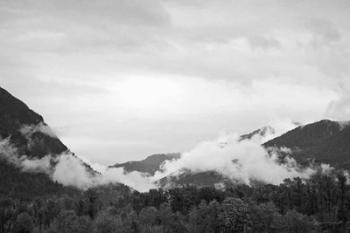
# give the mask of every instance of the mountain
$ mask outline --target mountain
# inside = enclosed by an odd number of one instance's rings
[[[350,169],[350,122],[339,122],[328,120],[322,120],[317,122],[309,124],[303,126],[299,126],[292,130],[287,132],[280,136],[268,141],[261,146],[265,147],[268,151],[272,148],[287,148],[291,151],[287,154],[294,158],[298,163],[306,166],[311,163],[309,162],[318,164],[323,163],[328,164],[336,168],[346,169]],[[214,171],[198,172],[183,171],[178,175],[171,175],[160,180],[159,183],[162,187],[173,187],[186,185],[207,186],[214,186],[218,184],[224,184],[226,185],[234,182],[227,180],[218,173]],[[240,136],[238,140],[241,141],[250,139],[256,136],[265,136],[275,131],[270,127],[264,127]],[[284,156],[283,152],[281,152],[281,156]]]
[[[219,174],[218,172],[214,171],[198,172],[194,173],[189,171],[182,171],[180,176],[176,176],[171,175],[163,178],[157,182],[160,187],[167,188],[186,185],[195,185],[200,187],[209,186],[220,186],[223,184],[232,184],[233,182]],[[116,168],[124,168],[124,171],[128,173],[129,172],[136,171],[149,174],[150,175],[154,175],[156,171],[160,170],[162,164],[166,161],[175,160],[181,157],[181,153],[171,153],[167,154],[157,154],[151,155],[140,161],[131,161],[110,166]],[[246,134],[241,135],[237,141],[242,141],[251,139],[254,137],[263,137],[272,134],[276,131],[270,126],[266,126]],[[225,146],[225,143],[218,145],[221,147]]]
[[[219,173],[215,171],[195,172],[194,172],[187,170],[183,170],[185,171],[181,171],[179,175],[170,175],[161,179],[157,182],[158,185],[164,189],[168,189],[173,188],[184,186],[191,185],[199,187],[210,187],[212,186],[217,188],[221,188],[231,184],[234,182],[226,178]]]
[[[114,168],[124,168],[125,172],[129,172],[136,171],[144,173],[148,173],[149,175],[153,175],[156,171],[160,170],[162,164],[166,161],[175,160],[181,157],[181,153],[170,153],[166,154],[154,154],[147,157],[143,160],[137,161],[130,161],[123,163],[118,163],[109,167]],[[276,131],[270,126],[266,126],[246,134],[241,135],[238,140],[240,141],[252,139],[254,137],[259,136],[263,137],[269,134],[272,134]],[[208,176],[208,173],[203,176]],[[223,144],[219,146],[224,146]],[[213,172],[209,174],[214,174]]]
[[[300,163],[307,163],[311,161],[318,163],[326,163],[338,168],[350,169],[350,123],[346,122],[339,122],[328,120],[322,120],[317,122],[303,126],[300,126],[286,133],[263,144],[265,148],[274,147],[281,148],[285,147],[292,150],[291,156],[296,159]]]
[[[50,155],[56,157],[62,153],[69,152],[68,148],[58,138],[44,121],[43,117],[32,110],[24,103],[0,87],[0,178],[0,196],[6,196],[27,199],[40,196],[58,195],[64,193],[73,193],[78,191],[74,188],[70,187],[65,187],[51,180],[47,174],[38,172],[26,172],[19,168],[9,161],[14,159],[13,156],[25,156],[30,159],[40,159],[46,155]],[[16,151],[16,155],[8,153],[12,148]],[[72,157],[75,154],[70,153]],[[88,169],[90,167],[85,164]]]
[[[209,171],[195,172],[187,170],[182,170],[179,175],[170,175],[161,179],[158,183],[160,187],[167,188],[171,188],[179,186],[194,185],[200,187],[213,186],[218,188],[226,186],[234,185],[238,181],[233,181],[223,176],[216,171]],[[270,126],[266,126],[261,128],[260,128],[246,134],[239,136],[238,141],[250,140],[255,137],[264,137],[275,133],[275,129]],[[219,147],[225,147],[227,143],[219,143]]]
[[[266,126],[259,129],[253,131],[249,133],[241,135],[238,140],[239,141],[248,140],[253,138],[254,137],[258,136],[262,137],[266,136],[270,134],[274,134],[275,133],[275,129],[270,126]]]
[[[66,187],[58,183],[51,180],[46,174],[42,173],[34,173],[24,172],[20,169],[10,164],[5,161],[0,159],[0,198],[4,197],[17,198],[24,200],[32,200],[37,197],[44,198],[44,197],[57,196],[65,194],[71,195],[79,193],[78,189],[71,187]]]
[[[123,169],[127,172],[139,171],[137,172],[148,173],[149,175],[153,175],[156,171],[160,170],[161,166],[165,161],[172,160],[180,158],[181,154],[177,153],[170,153],[168,154],[154,154],[149,156],[145,159],[140,161],[131,161],[124,163],[116,164],[112,166],[109,167],[114,168],[125,168]]]
[[[6,148],[7,143],[14,147],[19,156],[25,155],[28,159],[40,159],[47,155],[55,157],[63,153],[67,153],[77,158],[59,139],[45,122],[42,116],[33,111],[24,103],[0,87],[0,196],[16,196],[24,198],[74,192],[74,189],[65,187],[51,180],[47,174],[43,173],[26,172],[10,163],[4,154],[7,153]],[[322,120],[315,123],[299,126],[292,130],[263,144],[268,151],[272,148],[287,148],[292,152],[288,154],[301,164],[318,163],[326,163],[337,168],[350,169],[350,123],[327,120]],[[234,182],[225,178],[215,171],[193,172],[184,170],[178,175],[171,175],[158,181],[160,187],[168,187],[180,185],[217,186]],[[122,168],[127,172],[136,171],[153,175],[160,169],[162,164],[167,161],[179,159],[182,155],[177,153],[169,154],[153,154],[142,160],[116,164],[109,167]],[[263,137],[274,133],[274,129],[268,126],[240,136],[238,141],[248,140],[258,136]],[[92,174],[97,174],[90,166],[82,162],[86,169]],[[217,146],[226,147],[224,143]],[[50,166],[55,166],[54,161]]]
[[[35,157],[40,158],[48,154],[50,154],[54,156],[63,153],[69,149],[56,137],[44,132],[49,129],[42,116],[36,113],[32,110],[24,103],[10,94],[10,93],[0,87],[0,138],[9,138],[11,143],[17,148],[19,154],[24,154],[30,157]]]

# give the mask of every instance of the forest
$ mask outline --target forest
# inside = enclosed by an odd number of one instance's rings
[[[65,193],[49,194],[43,196],[26,198],[24,196],[16,198],[11,195],[1,194],[0,205],[0,233],[138,233],[265,233],[348,232],[348,223],[350,204],[350,187],[348,179],[344,172],[332,171],[327,174],[319,173],[307,180],[303,180],[299,178],[288,179],[278,186],[269,184],[255,183],[249,186],[241,184],[226,188],[221,190],[210,187],[185,186],[168,190],[151,190],[142,194],[123,185],[110,185],[92,188],[82,192],[77,190]]]

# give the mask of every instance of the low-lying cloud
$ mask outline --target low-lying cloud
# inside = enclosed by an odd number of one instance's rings
[[[156,188],[155,184],[144,174],[138,172],[126,173],[124,172],[123,168],[111,168],[98,164],[90,167],[99,167],[99,171],[97,172],[88,167],[91,165],[86,161],[84,161],[70,152],[68,151],[58,155],[47,155],[41,158],[30,158],[26,155],[20,155],[18,151],[8,138],[1,140],[0,141],[0,159],[2,159],[25,172],[46,173],[53,180],[65,186],[73,186],[82,189],[87,189],[94,186],[117,183],[122,183],[138,191],[146,191],[152,188]]]
[[[42,122],[39,123],[35,125],[25,125],[19,130],[22,134],[28,138],[30,138],[31,135],[37,132],[40,132],[54,138],[58,138],[57,137],[53,130],[46,124]]]
[[[210,171],[214,171],[229,179],[250,185],[252,181],[259,181],[272,184],[279,184],[288,178],[300,177],[306,179],[316,172],[316,169],[309,167],[300,167],[294,159],[287,156],[282,164],[279,158],[278,152],[281,151],[285,154],[290,154],[291,152],[288,148],[272,149],[268,151],[260,145],[265,141],[278,135],[293,127],[292,124],[280,124],[273,130],[269,127],[265,130],[263,134],[258,134],[250,138],[243,139],[237,134],[225,134],[214,140],[203,141],[196,146],[191,150],[182,154],[178,160],[167,161],[161,165],[161,170],[156,172],[154,176],[134,171],[129,173],[125,172],[123,168],[112,168],[99,164],[94,164],[83,158],[78,157],[72,153],[68,151],[58,155],[50,155],[40,158],[29,158],[25,155],[20,155],[15,147],[11,144],[9,138],[0,140],[0,159],[4,159],[22,170],[26,172],[40,172],[48,174],[51,179],[60,183],[66,186],[73,186],[81,189],[85,189],[96,186],[114,183],[122,183],[138,191],[147,191],[153,188],[157,188],[157,181],[165,177],[171,176],[176,177],[180,175],[184,172],[190,172],[194,173]],[[41,127],[31,127],[22,128],[23,134],[27,135]]]
[[[125,173],[123,168],[110,168],[99,164],[92,166],[86,159],[84,165],[83,160],[70,154],[64,154],[59,156],[58,162],[56,166],[52,175],[52,179],[64,185],[69,186],[74,186],[79,188],[84,189],[96,186],[117,183],[121,183],[126,185],[136,190],[141,191],[147,191],[152,188],[156,188],[156,185],[144,174],[137,172]],[[87,169],[86,165],[93,167],[99,167],[98,173],[93,173]]]
[[[157,180],[170,175],[175,177],[185,171],[198,172],[215,171],[223,176],[232,180],[236,180],[249,185],[253,180],[267,183],[276,184],[282,183],[284,179],[296,177],[307,178],[316,171],[311,168],[303,168],[299,167],[295,160],[289,157],[285,158],[284,163],[280,163],[277,152],[271,151],[269,154],[261,145],[265,137],[256,136],[251,139],[239,141],[239,136],[235,134],[230,134],[219,137],[218,139],[199,143],[196,147],[188,152],[182,154],[182,156],[179,160],[165,162],[162,167],[162,171],[155,173],[155,180]]]
[[[38,172],[49,173],[51,160],[51,156],[46,156],[40,159],[34,158],[29,158],[25,155],[19,155],[17,150],[10,142],[9,138],[5,138],[7,139],[0,140],[0,159],[4,159],[9,163],[19,168],[23,171],[32,172]]]

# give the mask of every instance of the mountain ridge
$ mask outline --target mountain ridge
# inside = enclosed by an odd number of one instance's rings
[[[337,168],[350,169],[350,124],[348,123],[326,120],[321,120],[316,122],[295,128],[295,129],[289,131],[282,135],[264,143],[263,146],[267,148],[271,147],[275,147],[279,148],[284,147],[288,148],[292,150],[292,157],[302,164],[312,160],[318,163],[327,163]]]
[[[123,163],[118,163],[108,167],[113,168],[122,168],[127,172],[131,172],[136,171],[149,174],[152,175],[161,168],[162,163],[169,160],[174,160],[180,158],[181,154],[179,153],[169,153],[165,154],[155,154],[148,156],[144,159],[139,161],[130,161]]]
[[[297,127],[287,132],[264,143],[261,145],[268,151],[272,148],[282,156],[287,155],[295,159],[297,163],[304,167],[314,164],[327,164],[338,169],[350,169],[350,126],[349,122],[340,122],[328,120],[321,120],[316,122]],[[173,187],[177,185],[184,186],[182,185],[214,186],[219,183],[230,184],[225,178],[215,171],[195,172],[186,171],[179,174],[169,176],[161,179],[158,183],[163,187]],[[239,137],[238,141],[248,140],[257,135],[265,136],[267,132],[274,132],[273,128],[267,127],[255,130],[250,133],[244,134]],[[282,148],[288,148],[287,153]],[[209,179],[213,182],[208,182]]]
[[[350,169],[350,122],[339,122],[328,120],[322,120],[312,123],[297,127],[262,144],[263,148],[288,148],[292,152],[288,155],[295,159],[298,163],[306,165],[312,163],[327,163],[336,168],[345,169]],[[7,140],[16,147],[20,156],[25,155],[29,158],[40,159],[47,155],[55,157],[63,153],[67,153],[79,159],[75,154],[70,152],[67,146],[64,145],[57,136],[53,135],[48,131],[49,127],[45,122],[43,117],[32,110],[25,103],[13,96],[7,91],[0,87],[0,140]],[[111,168],[123,168],[126,173],[137,171],[152,176],[161,169],[162,164],[167,161],[175,160],[181,157],[181,153],[170,153],[166,154],[153,154],[140,161],[131,161],[123,163],[118,163],[108,167]],[[193,185],[205,186],[216,183],[215,184],[228,181],[218,173],[214,171],[209,171],[193,173],[186,171],[175,179],[168,177],[158,182],[163,186],[167,181],[176,182],[182,185],[190,184]],[[242,135],[238,138],[238,142],[251,139],[257,136],[263,137],[270,133],[276,132],[272,127],[267,126]],[[7,172],[17,174],[18,169],[13,170],[0,158],[0,164]],[[82,161],[86,169],[93,173],[95,172],[90,166]],[[39,182],[50,182],[41,177]],[[4,171],[1,175],[6,178]],[[29,188],[22,184],[24,189]]]
[[[74,157],[78,159],[58,137],[54,135],[49,127],[45,122],[43,117],[31,109],[23,102],[4,89],[0,87],[0,143],[0,176],[0,196],[5,196],[18,197],[24,199],[54,195],[77,193],[77,189],[73,187],[64,186],[51,179],[48,174],[42,171],[31,170],[30,172],[23,169],[16,163],[20,163],[24,160],[38,162],[46,156],[50,157],[49,165],[51,170],[56,164],[56,158],[63,154]],[[86,170],[92,174],[94,170],[87,164],[80,160],[85,167]],[[9,150],[13,152],[8,154]]]
[[[11,143],[15,145],[20,154],[25,154],[29,157],[36,157],[40,158],[48,154],[50,154],[54,156],[63,153],[69,149],[56,137],[53,137],[40,131],[33,132],[28,138],[21,130],[25,126],[29,127],[33,126],[48,127],[44,121],[43,117],[32,110],[23,102],[12,95],[4,89],[0,87],[0,139],[9,138]]]

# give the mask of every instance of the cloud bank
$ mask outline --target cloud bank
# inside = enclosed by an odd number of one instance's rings
[[[181,158],[177,160],[165,162],[162,167],[162,171],[155,173],[156,180],[170,175],[175,177],[185,171],[197,172],[214,171],[231,180],[236,180],[249,185],[253,180],[273,184],[278,184],[282,183],[284,179],[296,177],[307,178],[316,171],[311,168],[303,168],[299,167],[295,160],[287,157],[284,163],[280,163],[277,152],[268,153],[260,144],[265,141],[264,137],[256,136],[249,140],[245,140],[239,141],[239,136],[235,134],[230,134],[222,136],[215,140],[205,141],[200,143],[190,151],[182,154]],[[271,135],[266,135],[266,137],[271,137]]]
[[[4,159],[22,170],[26,172],[42,172],[48,174],[51,179],[60,183],[66,186],[73,186],[81,189],[85,189],[101,185],[120,183],[124,184],[134,189],[142,192],[154,188],[158,188],[158,181],[167,176],[176,177],[186,172],[196,173],[201,172],[214,171],[220,174],[229,180],[236,181],[250,185],[253,180],[276,185],[281,183],[288,178],[300,177],[306,179],[316,172],[316,168],[310,167],[300,167],[295,160],[287,156],[283,160],[283,164],[279,158],[278,151],[272,149],[268,151],[261,146],[262,143],[285,132],[290,129],[294,128],[295,124],[287,123],[284,121],[278,121],[275,128],[269,127],[265,127],[258,133],[252,137],[243,139],[237,134],[232,133],[224,134],[216,139],[203,141],[187,152],[183,153],[179,159],[168,161],[162,164],[160,171],[157,171],[154,176],[134,171],[129,173],[125,172],[123,168],[110,168],[97,163],[91,163],[87,159],[79,157],[68,151],[59,155],[48,155],[40,159],[33,158],[29,158],[25,155],[19,155],[16,149],[10,142],[8,138],[0,141],[0,158]],[[289,154],[292,152],[287,148],[282,148],[283,154]],[[28,136],[32,130],[24,130],[20,131]],[[330,170],[329,166],[322,165],[321,170]],[[30,129],[34,129],[39,128],[31,126]],[[30,127],[23,127],[27,129]]]
[[[39,123],[35,125],[25,125],[19,130],[22,134],[28,138],[30,138],[32,134],[37,133],[35,132],[40,132],[54,138],[57,138],[57,136],[50,127],[46,124],[42,122]]]
[[[146,191],[152,188],[156,188],[155,184],[143,174],[138,172],[127,173],[126,174],[122,168],[108,168],[102,165],[99,165],[99,173],[97,173],[87,167],[88,164],[81,159],[70,152],[66,152],[59,155],[46,155],[40,159],[36,158],[30,158],[25,155],[20,155],[15,147],[11,144],[9,138],[0,140],[0,158],[20,169],[24,172],[45,173],[54,181],[66,186],[72,186],[81,189],[87,189],[91,187],[108,184],[114,184],[121,183],[139,191]]]
[[[24,100],[34,109],[43,114],[48,122],[63,132],[64,140],[72,150],[94,161],[105,164],[140,159],[146,154],[168,151],[189,151],[192,146],[224,129],[243,131],[260,126],[274,117],[288,117],[301,122],[323,119],[329,103],[329,116],[339,120],[349,120],[349,93],[348,87],[343,91],[339,90],[349,85],[350,67],[350,2],[346,0],[310,0],[306,1],[256,0],[243,1],[171,0],[101,0],[97,1],[39,0],[2,0],[0,4],[0,81],[4,88]]]

